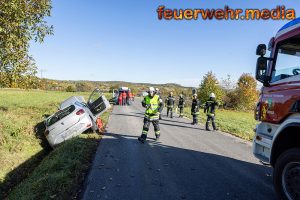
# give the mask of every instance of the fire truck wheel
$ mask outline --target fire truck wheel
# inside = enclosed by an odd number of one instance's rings
[[[275,190],[279,198],[280,199],[285,200],[289,200],[300,199],[300,148],[293,148],[282,153],[277,160],[275,164],[273,175],[273,178]]]

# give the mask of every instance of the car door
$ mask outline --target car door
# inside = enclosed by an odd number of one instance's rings
[[[95,89],[90,96],[88,101],[87,104],[92,113],[95,117],[99,117],[101,115],[107,110],[111,107],[110,106],[109,102],[103,94],[99,89]]]

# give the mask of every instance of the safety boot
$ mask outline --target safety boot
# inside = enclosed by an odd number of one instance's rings
[[[206,124],[206,129],[207,131],[211,131],[209,127],[209,123],[207,121]]]
[[[141,143],[145,143],[147,136],[148,135],[142,134],[138,139]]]
[[[156,137],[155,141],[158,141],[160,137],[160,134],[157,134],[155,135]]]
[[[215,124],[214,121],[212,124],[214,131],[218,131],[218,129]]]

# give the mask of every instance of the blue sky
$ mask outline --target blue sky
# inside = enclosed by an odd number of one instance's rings
[[[159,83],[177,83],[187,86],[197,86],[205,73],[211,70],[220,78],[226,78],[227,74],[231,75],[233,79],[237,79],[243,73],[254,73],[256,61],[255,49],[259,43],[268,43],[269,39],[276,34],[279,28],[288,21],[274,21],[270,20],[248,21],[202,20],[192,21],[174,21],[158,20],[156,10],[159,5],[164,5],[168,8],[224,8],[225,4],[232,8],[256,8],[261,9],[265,8],[272,9],[279,5],[284,5],[288,8],[294,8],[297,14],[300,2],[296,0],[267,0],[263,1],[253,0],[172,0],[165,1],[149,0],[112,0],[108,1],[100,0],[53,0],[52,17],[47,19],[48,23],[54,26],[54,35],[46,38],[43,44],[31,43],[30,53],[35,59],[39,68],[45,70],[43,77],[62,80],[78,80],[121,81]]]

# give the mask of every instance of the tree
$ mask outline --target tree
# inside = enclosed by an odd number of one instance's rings
[[[33,59],[28,53],[29,43],[33,38],[37,42],[43,42],[45,36],[53,33],[53,27],[46,24],[45,17],[50,16],[51,4],[51,0],[1,0],[0,3],[0,73],[1,77],[0,81],[0,85],[7,87],[19,87],[19,85],[28,87],[28,84],[23,84],[23,80],[33,81],[30,79],[35,79],[35,76],[37,69]]]
[[[237,104],[236,107],[241,110],[252,110],[258,98],[257,83],[254,77],[250,74],[245,73],[243,74],[242,74],[238,81],[237,85],[236,94],[236,100],[235,100]]]
[[[201,81],[200,87],[198,93],[200,101],[203,103],[208,100],[209,96],[211,93],[215,93],[216,96],[218,101],[222,101],[224,94],[224,92],[219,84],[217,79],[213,73],[211,72],[213,71],[209,71],[203,78],[202,83]]]
[[[232,101],[234,101],[236,96],[235,95],[236,83],[233,82],[230,75],[227,75],[227,77],[221,81],[221,86],[224,92],[224,95],[222,100],[223,102],[223,108],[233,107],[233,105],[237,105]]]
[[[64,90],[67,92],[76,92],[76,89],[74,85],[71,85],[67,86],[68,87]]]
[[[235,88],[235,84],[232,79],[230,75],[228,74],[226,78],[225,79],[223,78],[222,77],[221,86],[225,92],[227,92],[231,91]]]

